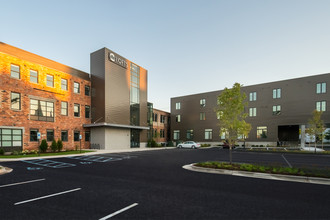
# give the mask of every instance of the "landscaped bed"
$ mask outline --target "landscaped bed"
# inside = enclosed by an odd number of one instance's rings
[[[227,162],[209,161],[207,162],[202,162],[194,164],[196,166],[200,167],[218,169],[235,170],[240,171],[257,172],[261,173],[278,174],[290,175],[301,176],[315,177],[330,178],[330,169],[320,169],[298,168],[294,168],[278,166],[268,166],[253,164],[233,163],[231,164]]]
[[[38,151],[30,151],[29,153],[22,151],[24,152],[17,153],[10,155],[0,155],[0,158],[19,158],[30,157],[47,156],[59,156],[63,155],[78,154],[82,153],[93,152],[89,150],[73,150],[71,151],[66,151],[56,152],[42,153],[38,154]],[[31,152],[33,153],[30,153]]]

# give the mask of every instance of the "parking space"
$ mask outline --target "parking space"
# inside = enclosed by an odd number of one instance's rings
[[[27,160],[21,161],[27,163],[34,165],[43,166],[43,167],[56,168],[64,168],[77,166],[75,164],[69,163],[60,162],[52,160],[42,159],[38,159],[36,160]]]
[[[93,162],[103,162],[118,161],[124,159],[123,157],[114,157],[110,156],[112,157],[96,156],[72,156],[74,157],[69,157],[70,159],[74,159],[79,160]]]

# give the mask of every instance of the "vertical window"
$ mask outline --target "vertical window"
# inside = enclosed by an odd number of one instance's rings
[[[30,129],[30,142],[37,142],[38,141],[37,134],[38,133],[38,129]]]
[[[80,131],[76,131],[75,129],[74,134],[74,140],[75,142],[79,141]]]
[[[181,108],[181,103],[179,102],[177,103],[176,104],[176,110],[180,110]]]
[[[154,129],[154,138],[157,138],[157,129]]]
[[[187,130],[186,137],[188,140],[192,140],[193,138],[193,130],[191,129],[189,130]]]
[[[76,82],[74,82],[74,93],[79,94],[80,92],[80,83]]]
[[[47,78],[47,83],[46,81],[47,86],[52,87],[54,87],[54,76],[52,75],[47,75],[46,80]]]
[[[176,115],[176,122],[181,122],[181,115]]]
[[[68,84],[67,81],[68,83],[67,79],[61,79],[61,88],[62,90],[66,90],[67,92],[68,88]]]
[[[279,105],[275,105],[277,106],[273,106],[273,115],[280,115],[281,113],[281,106]]]
[[[86,142],[90,142],[90,131],[85,131],[85,140]]]
[[[252,117],[256,117],[257,111],[257,109],[255,108],[249,108],[249,116]]]
[[[62,101],[61,104],[61,115],[63,115],[67,116],[68,114],[68,102],[66,102]]]
[[[90,106],[86,105],[85,106],[85,118],[90,118]]]
[[[249,101],[256,101],[257,99],[257,93],[255,92],[251,92],[249,95]]]
[[[205,99],[201,99],[200,102],[201,107],[205,107],[206,105],[206,100]]]
[[[38,72],[34,70],[30,70],[30,82],[37,83],[38,83]]]
[[[48,130],[46,131],[47,137],[47,141],[53,141],[54,139],[54,130]]]
[[[326,93],[326,83],[317,83],[316,86],[316,92],[317,94]]]
[[[200,120],[206,120],[205,112],[201,112],[200,115]]]
[[[80,117],[80,105],[78,104],[74,104],[74,116],[76,117]]]
[[[212,129],[205,129],[205,139],[207,140],[211,140],[212,138]]]
[[[152,121],[157,122],[158,120],[158,114],[155,113],[154,116],[154,120]]]
[[[16,65],[12,64],[11,65],[11,77],[13,78],[20,79],[20,67]]]
[[[257,138],[259,139],[263,138],[267,138],[267,127],[265,126],[258,126],[257,129]]]
[[[86,96],[90,96],[90,86],[86,85],[85,86],[85,94]]]
[[[174,130],[173,136],[174,140],[179,140],[180,138],[180,131],[178,130]]]
[[[319,111],[326,111],[326,101],[320,101],[316,102],[316,110]]]
[[[160,121],[161,123],[165,123],[166,117],[165,115],[160,115]]]
[[[66,130],[62,130],[61,133],[61,139],[63,142],[67,142],[68,140],[68,131]]]
[[[19,93],[11,92],[11,109],[16,110],[20,110],[21,108],[21,94]]]
[[[279,89],[273,89],[273,99],[276,99],[281,98],[281,89],[277,88]]]

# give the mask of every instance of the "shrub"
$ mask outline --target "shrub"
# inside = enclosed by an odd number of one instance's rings
[[[2,148],[0,148],[0,155],[4,155],[4,149]]]
[[[59,152],[63,149],[63,144],[62,140],[58,139],[57,144],[57,148]]]
[[[24,150],[20,153],[24,155],[31,153],[30,152],[29,150],[28,150]]]
[[[157,142],[153,139],[151,141],[151,147],[158,147],[158,146]]]
[[[46,151],[48,148],[48,144],[46,140],[47,139],[43,139],[39,147],[40,151],[42,152],[46,152]]]
[[[58,148],[57,146],[57,142],[54,140],[53,139],[51,146],[51,150],[54,152],[56,152]]]
[[[212,145],[208,144],[201,144],[201,147],[210,147]]]
[[[167,145],[167,146],[172,147],[174,146],[174,143],[171,141],[169,141]]]

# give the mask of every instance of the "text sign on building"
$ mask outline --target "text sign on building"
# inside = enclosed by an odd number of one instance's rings
[[[40,132],[37,132],[37,138],[38,140],[42,137],[41,136]]]
[[[109,52],[108,55],[109,60],[124,68],[127,68],[127,64],[126,60],[111,52]]]

